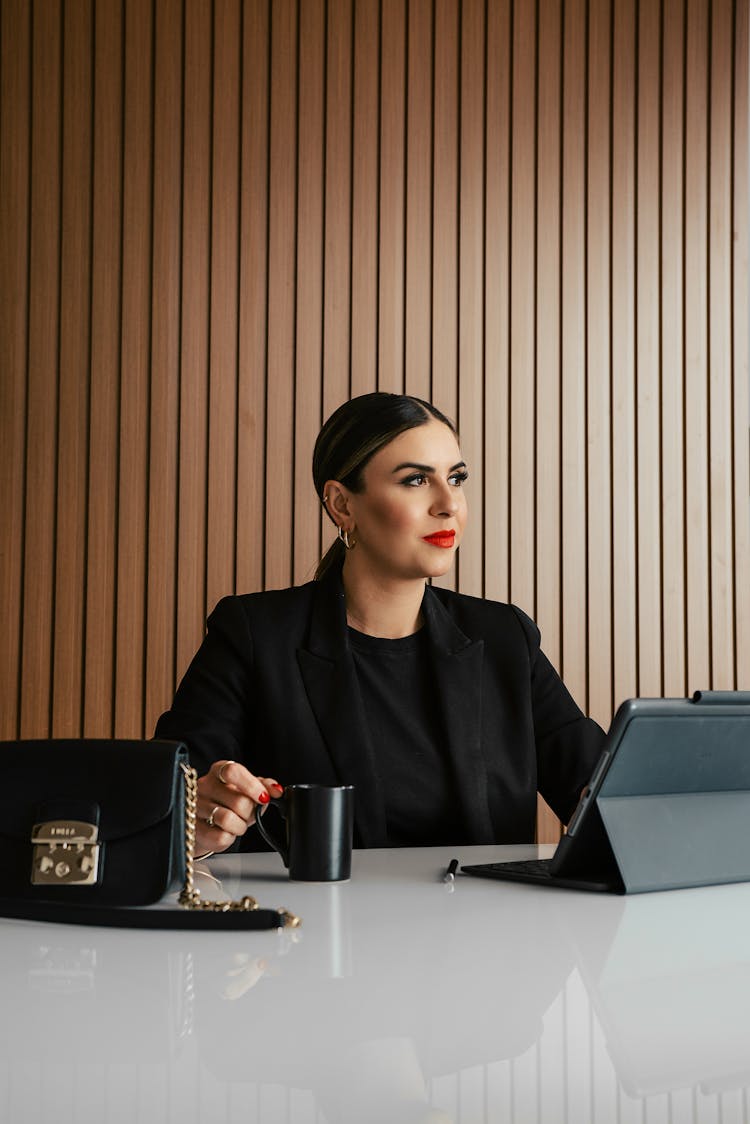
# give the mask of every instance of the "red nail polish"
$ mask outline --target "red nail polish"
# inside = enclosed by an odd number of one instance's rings
[[[272,786],[276,791],[277,789],[280,794],[284,792],[283,786],[277,782],[272,785]]]
[[[259,796],[257,802],[261,804],[267,804],[270,799],[269,794],[264,790]]]

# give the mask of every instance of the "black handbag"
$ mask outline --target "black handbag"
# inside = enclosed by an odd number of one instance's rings
[[[194,854],[198,774],[189,764],[186,746],[180,742],[90,739],[53,739],[0,742],[0,917],[151,928],[259,929],[299,925],[299,919],[284,910],[261,909],[250,895],[237,901],[204,901],[194,883]],[[179,908],[148,908],[179,887]]]

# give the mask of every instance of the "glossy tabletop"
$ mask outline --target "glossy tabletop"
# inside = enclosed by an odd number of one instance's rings
[[[287,907],[304,918],[301,930],[237,934],[130,931],[0,920],[0,1121],[140,1122],[145,1121],[255,1122],[287,1124],[494,1124],[498,1122],[749,1122],[750,1112],[750,884],[621,897],[502,884],[459,875],[451,886],[440,877],[453,854],[450,848],[356,851],[351,882],[334,886],[290,883],[277,855],[226,856],[202,864],[201,888],[205,897],[253,893],[263,905]],[[462,848],[455,856],[465,863],[536,854],[536,848]]]

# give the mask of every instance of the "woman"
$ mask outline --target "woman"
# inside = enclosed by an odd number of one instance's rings
[[[520,609],[426,585],[449,570],[466,525],[465,466],[454,425],[432,405],[412,397],[375,392],[346,402],[330,417],[319,434],[312,459],[315,489],[339,536],[318,567],[315,581],[296,588],[223,598],[209,619],[206,637],[180,685],[172,707],[158,722],[156,736],[185,740],[199,774],[197,850],[218,852],[240,842],[241,849],[261,849],[258,833],[249,831],[257,809],[282,793],[282,783],[355,784],[355,846],[375,846],[532,841],[538,789],[563,822],[570,817],[604,741],[601,729],[581,713],[541,650],[538,628]]]

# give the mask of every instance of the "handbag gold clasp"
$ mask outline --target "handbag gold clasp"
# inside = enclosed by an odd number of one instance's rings
[[[97,880],[99,860],[98,826],[86,822],[70,820],[57,820],[34,825],[31,839],[33,850],[31,881],[33,885],[94,885]]]

